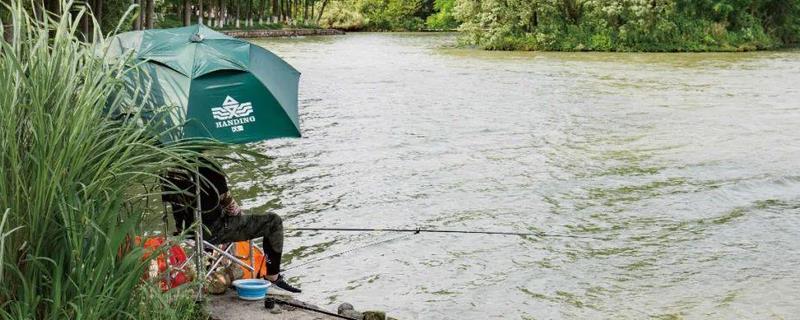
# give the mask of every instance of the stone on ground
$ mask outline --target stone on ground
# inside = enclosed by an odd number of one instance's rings
[[[236,295],[235,289],[228,289],[225,294],[216,296],[207,296],[208,302],[208,308],[212,319],[229,320],[340,320],[333,317],[313,312],[295,308],[289,308],[285,306],[276,306],[282,309],[282,313],[274,314],[265,308],[263,300],[257,301],[248,301],[239,299]],[[274,295],[270,294],[270,296],[300,304],[308,305],[285,295]]]
[[[365,311],[363,312],[364,318],[362,319],[367,320],[386,320],[386,316],[385,312],[381,311]]]

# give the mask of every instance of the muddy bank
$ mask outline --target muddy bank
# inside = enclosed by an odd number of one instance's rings
[[[238,38],[253,38],[276,37],[310,36],[323,35],[341,35],[345,34],[343,31],[335,29],[264,29],[260,30],[236,30],[220,31],[223,33],[230,36]]]

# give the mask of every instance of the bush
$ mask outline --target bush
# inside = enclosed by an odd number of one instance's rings
[[[462,22],[463,42],[489,49],[518,50],[549,50],[648,51],[729,51],[767,49],[795,45],[800,37],[800,1],[790,0],[722,0],[700,1],[677,0],[655,1],[621,1],[572,0],[558,1],[535,0],[459,0],[454,7],[454,15]]]
[[[348,30],[387,31],[412,31],[425,29],[425,21],[416,15],[422,10],[420,0],[345,0],[331,3],[331,8],[326,11],[320,21],[320,26]]]
[[[42,22],[21,6],[22,0],[10,2],[10,28],[11,40],[0,42],[0,143],[4,147],[0,157],[0,213],[4,212],[0,225],[0,319],[130,319],[135,318],[172,319],[185,317],[175,313],[173,302],[186,301],[179,299],[170,300],[157,293],[147,295],[139,294],[146,289],[141,281],[147,261],[142,261],[142,249],[120,250],[129,246],[129,239],[142,232],[140,223],[149,209],[149,199],[159,196],[155,177],[166,168],[188,164],[200,148],[223,148],[215,144],[185,143],[162,145],[155,140],[153,130],[158,124],[148,124],[135,111],[123,119],[112,117],[116,110],[135,110],[137,106],[125,105],[121,95],[124,75],[130,70],[127,61],[105,61],[102,34],[96,25],[93,43],[86,43],[78,32],[84,12],[77,8],[60,16],[50,16]]]
[[[427,28],[437,30],[452,30],[457,28],[460,24],[454,15],[455,5],[455,0],[435,0],[434,5],[435,13],[428,16],[425,23]]]
[[[323,16],[319,22],[320,26],[327,28],[332,28],[349,31],[350,30],[360,30],[365,28],[366,24],[366,19],[360,12],[349,7],[340,2],[331,3],[331,7]]]

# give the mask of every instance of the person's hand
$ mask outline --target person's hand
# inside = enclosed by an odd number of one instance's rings
[[[230,192],[225,192],[221,197],[220,204],[222,205],[223,211],[226,215],[231,216],[238,216],[242,215],[242,210],[239,206],[235,199],[230,195]]]

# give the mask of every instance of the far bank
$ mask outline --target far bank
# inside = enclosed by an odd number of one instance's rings
[[[309,36],[332,35],[341,35],[346,34],[342,31],[337,29],[320,29],[299,28],[295,29],[261,29],[239,30],[225,30],[221,32],[229,36],[240,38],[256,38],[279,37]]]

